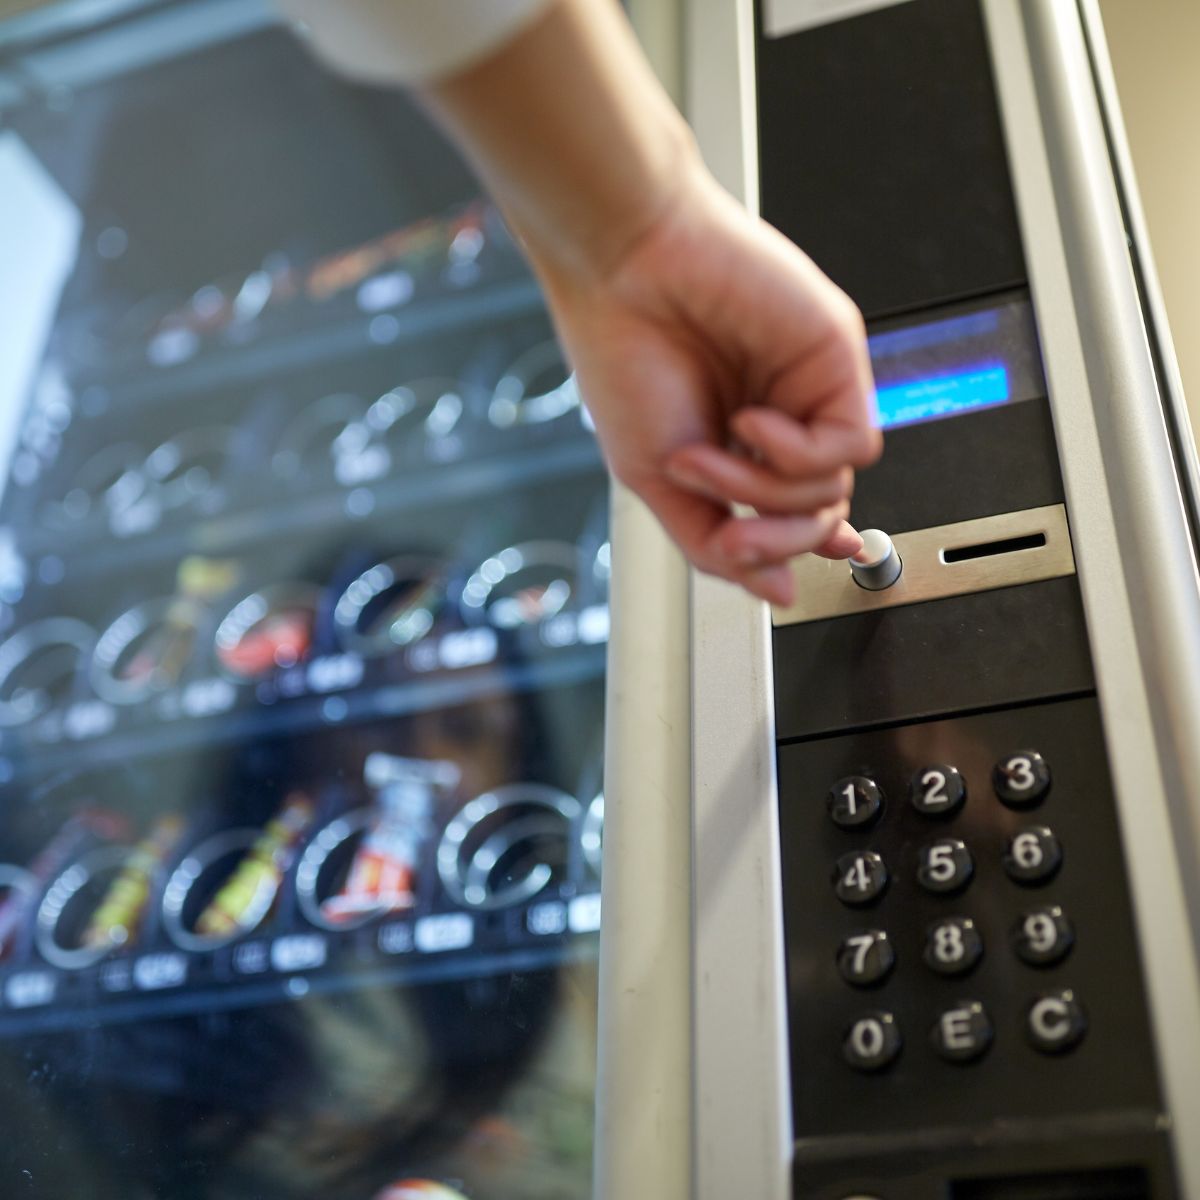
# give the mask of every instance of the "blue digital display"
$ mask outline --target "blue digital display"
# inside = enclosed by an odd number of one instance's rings
[[[950,416],[1008,402],[1011,397],[1008,369],[1002,364],[988,363],[951,373],[938,374],[884,385],[877,388],[877,424],[882,428]]]

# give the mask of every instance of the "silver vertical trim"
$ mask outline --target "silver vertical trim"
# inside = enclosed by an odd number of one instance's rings
[[[791,1195],[792,1126],[790,1100],[770,631],[767,608],[727,583],[692,574],[693,1002],[695,1094],[693,1114],[694,1196],[699,1200],[784,1200]],[[752,0],[697,0],[689,8],[689,114],[708,163],[721,182],[755,211],[759,206]]]
[[[1080,582],[1086,608],[1156,1036],[1184,1195],[1200,1194],[1200,988],[1192,913],[1200,916],[1200,826],[1196,806],[1200,762],[1200,596],[1190,534],[1171,454],[1079,14],[1073,0],[983,0],[1060,451]]]

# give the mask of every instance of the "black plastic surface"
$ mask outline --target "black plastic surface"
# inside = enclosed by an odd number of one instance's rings
[[[763,216],[803,247],[857,302],[869,317],[1004,288],[1024,282],[1025,272],[980,11],[974,0],[916,0],[777,40],[760,39],[757,60],[760,122],[761,200]]]
[[[1063,494],[1049,405],[1037,399],[895,429],[885,433],[885,452],[876,465],[857,474],[851,519],[857,528],[881,528],[892,534],[1061,503]]]
[[[1076,579],[1065,578],[779,628],[773,635],[777,737],[787,740],[908,719],[986,708],[1091,690],[1093,678]]]
[[[1073,1121],[1077,1132],[1058,1141],[1061,1168],[1092,1122],[1123,1121],[1151,1129],[1160,1105],[1123,860],[1096,702],[1080,699],[780,747],[779,762],[794,1116],[799,1158],[856,1157],[871,1147],[948,1140],[1012,1138],[1026,1122],[1025,1140],[1039,1141],[1060,1122]],[[1078,1047],[1050,1057],[1031,1047],[1024,1028],[1026,1008],[1040,993],[1072,988],[1088,1014],[1089,1030]],[[982,1001],[995,1028],[995,1042],[979,1062],[943,1062],[928,1040],[939,1011],[966,999]],[[1075,926],[1076,943],[1062,963],[1041,968],[1023,964],[1010,945],[1011,932],[1024,911],[1045,904],[1060,904]],[[906,1044],[895,1064],[868,1076],[848,1067],[840,1053],[846,1028],[861,1014],[876,1010],[893,1012]],[[1016,812],[1002,804],[992,791],[991,772],[996,759],[1021,749],[1038,749],[1050,764],[1054,781],[1047,798],[1033,811]],[[1009,837],[1033,824],[1049,825],[1064,844],[1064,864],[1051,883],[1024,888],[1007,877],[1000,863]],[[972,918],[985,944],[982,960],[970,974],[951,979],[931,971],[923,961],[927,926],[950,915]],[[841,978],[834,957],[843,938],[869,928],[886,930],[895,947],[897,967],[873,990],[854,989]],[[883,818],[866,832],[838,829],[829,818],[824,800],[831,782],[856,773],[876,778],[888,798]],[[930,895],[915,880],[919,848],[940,837],[962,838],[975,859],[975,878],[957,895]],[[906,787],[914,772],[929,763],[953,763],[967,780],[968,800],[960,813],[944,821],[922,816],[907,802]],[[871,906],[850,908],[836,897],[829,872],[838,857],[856,849],[880,853],[892,876],[887,892]]]

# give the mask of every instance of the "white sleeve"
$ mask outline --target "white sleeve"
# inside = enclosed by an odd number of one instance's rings
[[[461,70],[513,37],[543,9],[551,0],[276,0],[285,15],[301,23],[319,57],[343,73],[371,82],[412,84],[428,81]]]

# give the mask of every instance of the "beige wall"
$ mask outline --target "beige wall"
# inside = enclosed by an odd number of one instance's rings
[[[1200,433],[1200,0],[1101,0],[1101,7],[1147,224],[1195,429]]]

